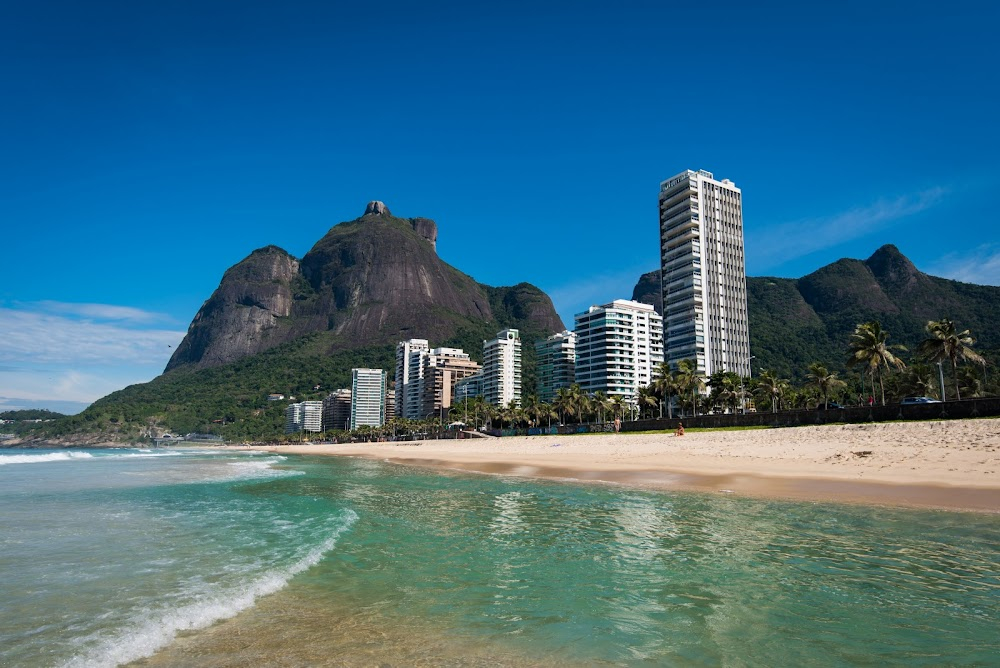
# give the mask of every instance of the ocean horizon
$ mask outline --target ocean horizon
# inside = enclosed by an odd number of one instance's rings
[[[451,665],[455,666],[644,665],[719,666],[782,665],[990,665],[1000,657],[995,621],[1000,618],[1000,514],[760,499],[720,493],[660,492],[619,486],[425,469],[366,459],[200,449],[0,450],[0,666]]]

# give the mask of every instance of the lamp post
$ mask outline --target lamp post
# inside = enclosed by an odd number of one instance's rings
[[[937,364],[939,372],[939,379],[941,394],[941,400],[946,402],[945,388],[942,361],[938,361]]]

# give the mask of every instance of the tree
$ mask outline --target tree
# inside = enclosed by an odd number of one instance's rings
[[[982,365],[986,363],[984,358],[971,349],[975,341],[968,330],[958,331],[956,326],[950,319],[944,318],[939,321],[929,321],[926,326],[928,337],[921,342],[918,349],[919,354],[925,359],[936,364],[948,359],[951,364],[957,399],[961,399],[961,391],[958,373],[958,360],[966,361]]]
[[[610,406],[609,399],[605,393],[601,391],[595,391],[590,398],[590,404],[598,423],[604,423],[604,413]]]
[[[585,409],[585,396],[578,384],[574,384],[567,388],[559,388],[556,393],[554,404],[561,416],[560,420],[564,423],[567,422],[567,416],[573,417],[578,423]]]
[[[733,372],[728,372],[718,371],[709,378],[707,384],[711,389],[710,399],[712,404],[721,408],[727,412],[730,410],[734,413],[736,412],[736,406],[739,400],[740,376]]]
[[[697,416],[697,394],[706,387],[704,380],[697,372],[696,361],[688,359],[679,362],[675,381],[678,389],[683,392],[690,392],[692,411],[693,415]]]
[[[657,367],[654,373],[654,379],[652,385],[659,397],[666,403],[668,411],[668,417],[672,418],[672,399],[679,391],[674,372],[667,362],[662,362]]]
[[[659,403],[659,399],[653,383],[648,386],[640,388],[636,398],[640,413],[644,417],[649,417],[649,414],[655,410]]]
[[[830,393],[836,389],[846,387],[846,382],[837,378],[837,374],[829,372],[827,368],[819,362],[815,362],[808,367],[808,372],[806,376],[806,385],[817,389],[824,401],[824,409],[828,408]]]
[[[767,370],[762,370],[757,380],[756,390],[759,395],[770,402],[772,407],[772,412],[777,412],[780,400],[788,388],[788,384],[787,380],[779,379],[777,375]]]
[[[887,344],[889,333],[883,329],[878,321],[873,321],[857,325],[848,345],[849,353],[847,364],[849,368],[861,365],[863,374],[866,370],[872,378],[872,394],[875,395],[875,379],[877,375],[881,392],[881,404],[885,405],[885,393],[882,368],[888,370],[895,367],[898,371],[906,367],[905,363],[893,354],[893,350],[906,351],[905,347],[897,344],[891,345]]]

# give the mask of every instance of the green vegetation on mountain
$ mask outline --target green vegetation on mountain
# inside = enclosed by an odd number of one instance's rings
[[[44,409],[22,409],[18,410],[12,410],[0,412],[0,420],[18,421],[33,420],[49,420],[66,417],[64,414]]]
[[[1000,287],[974,285],[931,276],[919,271],[895,246],[885,245],[866,260],[842,259],[799,279],[747,277],[748,316],[754,371],[769,370],[779,377],[804,380],[810,365],[818,362],[845,380],[860,381],[859,371],[847,370],[848,344],[858,324],[876,321],[889,336],[890,343],[904,346],[909,352],[900,353],[908,363],[914,360],[920,342],[926,338],[926,326],[929,321],[952,320],[962,330],[969,328],[977,340],[975,349],[993,365],[1000,359]],[[659,307],[659,271],[642,275],[632,298]]]
[[[535,341],[564,328],[547,294],[527,283],[501,288],[483,285],[439,259],[436,254],[437,227],[429,218],[394,218],[381,203],[372,202],[362,218],[336,225],[299,261],[275,245],[259,249],[225,273],[219,287],[198,312],[163,375],[148,383],[131,386],[102,398],[80,414],[36,427],[38,437],[83,440],[130,440],[165,431],[218,433],[232,440],[273,438],[283,432],[285,408],[290,400],[319,400],[337,388],[350,387],[352,367],[383,368],[391,382],[395,369],[395,343],[408,338],[426,338],[433,347],[460,347],[481,364],[483,342],[509,326],[521,331],[524,387],[535,386]],[[285,395],[285,401],[268,401],[271,393]]]

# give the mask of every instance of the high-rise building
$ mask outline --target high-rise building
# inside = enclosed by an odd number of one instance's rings
[[[427,340],[421,339],[411,339],[397,343],[396,354],[395,385],[395,414],[401,418],[412,419],[417,419],[421,418],[420,392],[419,381],[422,376],[423,366],[423,355],[429,351],[429,344]]]
[[[535,342],[536,356],[537,382],[538,400],[548,403],[552,403],[557,389],[569,387],[575,382],[576,336],[574,332],[567,330]]]
[[[662,297],[666,361],[673,366],[683,359],[695,360],[699,372],[707,376],[720,371],[731,371],[746,376],[750,373],[750,358],[743,234],[741,190],[727,179],[717,181],[710,172],[688,170],[660,183],[659,199]]]
[[[639,389],[652,383],[654,370],[663,360],[663,331],[662,319],[651,305],[629,300],[617,300],[601,306],[592,306],[585,312],[575,315],[576,353],[575,380],[585,392],[601,391],[610,397],[619,396],[628,401],[634,401]]]
[[[521,342],[518,329],[505,329],[497,334],[497,338],[483,342],[484,360],[482,394],[488,404],[506,407],[512,403],[516,406],[520,406],[521,396]]]
[[[385,423],[385,401],[386,375],[384,370],[376,369],[354,368],[352,372],[350,426],[352,430],[364,425],[379,427]]]
[[[454,403],[459,403],[466,399],[481,396],[483,392],[483,372],[481,368],[480,370],[457,381],[455,385]]]
[[[449,408],[453,403],[456,382],[481,370],[480,365],[470,359],[470,356],[460,349],[448,348],[436,348],[429,351],[423,358],[423,369],[420,380],[421,418],[432,413],[438,414],[442,409]]]
[[[316,433],[323,431],[323,401],[305,401],[291,404],[286,409],[286,418],[285,433],[291,433],[306,431]]]
[[[323,401],[323,418],[324,430],[348,430],[350,425],[351,401],[352,392],[350,388],[346,388],[336,390],[328,395]]]

